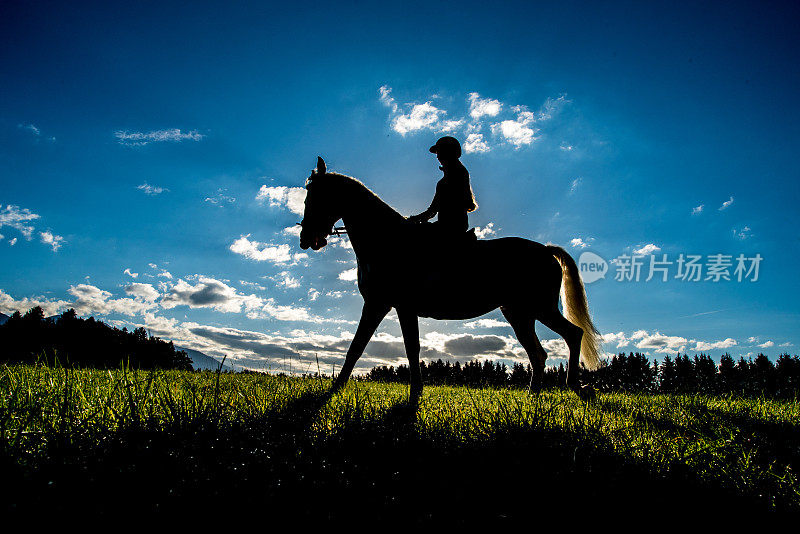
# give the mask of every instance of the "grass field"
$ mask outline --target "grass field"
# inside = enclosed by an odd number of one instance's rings
[[[521,522],[540,513],[568,514],[572,510],[659,514],[800,511],[800,407],[797,402],[676,395],[599,394],[597,401],[586,405],[569,391],[553,390],[531,396],[524,391],[427,387],[419,403],[409,403],[407,386],[352,382],[343,392],[328,396],[329,381],[248,374],[79,370],[33,366],[1,366],[0,373],[0,469],[5,474],[1,498],[6,513],[29,514],[37,510],[66,511],[89,505],[95,514],[197,514],[211,510],[224,514],[295,515],[320,522],[356,519],[454,525]]]

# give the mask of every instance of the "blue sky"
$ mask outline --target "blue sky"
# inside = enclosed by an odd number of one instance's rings
[[[461,139],[479,208],[469,219],[486,238],[514,235],[562,245],[576,257],[590,251],[608,262],[609,275],[587,285],[590,307],[608,353],[638,351],[658,357],[679,352],[741,355],[797,353],[798,336],[798,174],[800,69],[796,7],[789,3],[664,4],[633,2],[607,3],[336,3],[297,7],[265,3],[97,3],[3,2],[0,15],[0,312],[42,304],[50,314],[71,307],[121,326],[145,326],[154,334],[252,368],[301,371],[340,365],[362,305],[351,276],[356,260],[345,239],[333,242],[319,253],[303,253],[291,228],[301,217],[302,185],[320,154],[332,170],[357,177],[406,216],[427,208],[441,171],[427,148],[445,132]],[[527,360],[498,311],[474,321],[421,321],[424,358]],[[390,315],[367,350],[361,368],[404,362],[396,316]],[[730,256],[729,281],[676,279],[679,255],[698,255],[705,270],[714,255]],[[615,257],[642,256],[641,280],[615,280]],[[554,365],[564,360],[564,344],[547,328],[536,326]],[[737,281],[734,271],[739,254],[748,261],[760,254],[759,272]],[[650,261],[665,259],[670,262],[667,281],[647,278]]]

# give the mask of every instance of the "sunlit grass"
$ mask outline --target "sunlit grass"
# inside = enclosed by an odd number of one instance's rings
[[[191,492],[191,477],[201,477],[214,487],[228,483],[250,489],[247,473],[258,472],[270,480],[269,495],[340,485],[348,492],[393,492],[394,477],[404,477],[399,467],[393,472],[392,461],[414,466],[414,455],[424,451],[436,469],[458,454],[505,455],[499,462],[522,461],[513,457],[536,451],[537,474],[590,477],[603,472],[631,478],[631,484],[662,480],[724,490],[766,508],[800,508],[800,489],[795,473],[800,455],[800,409],[797,402],[684,395],[601,394],[594,403],[584,403],[570,391],[554,390],[531,396],[523,391],[428,386],[418,404],[408,402],[408,388],[402,385],[353,382],[334,396],[327,396],[329,381],[264,375],[121,370],[109,371],[22,366],[0,366],[0,445],[6,465],[14,465],[21,477],[33,476],[28,496],[37,492],[37,472],[46,477],[62,463],[81,464],[88,478],[110,457],[136,470],[136,447],[144,439],[147,454],[173,462],[180,473],[164,472],[170,495]],[[293,490],[283,490],[289,477]],[[105,484],[115,479],[106,473]]]

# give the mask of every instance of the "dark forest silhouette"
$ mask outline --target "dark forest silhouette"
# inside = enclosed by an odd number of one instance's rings
[[[662,361],[655,359],[650,361],[647,355],[639,353],[621,353],[604,362],[599,369],[585,375],[584,379],[598,390],[608,392],[655,393],[681,393],[761,395],[785,398],[796,398],[800,392],[800,358],[782,353],[774,364],[764,353],[746,360],[742,357],[737,361],[727,353],[722,356],[718,366],[709,355],[701,354],[691,358],[687,355],[666,356]],[[504,363],[475,360],[463,364],[446,362],[440,359],[429,363],[421,362],[420,367],[423,381],[428,384],[476,387],[523,388],[528,387],[531,371],[529,366],[518,363],[509,368]],[[383,382],[407,382],[409,375],[408,366],[401,365],[396,368],[392,366],[379,366],[372,369],[364,379]],[[547,368],[543,378],[543,387],[552,388],[563,386],[567,371],[562,363],[558,366]]]
[[[173,344],[149,335],[143,327],[130,331],[125,328],[119,330],[93,318],[84,319],[77,317],[75,310],[71,309],[56,317],[45,318],[42,308],[37,306],[22,314],[18,311],[14,312],[5,324],[0,325],[0,363],[41,363],[100,368],[119,368],[121,364],[142,369],[171,369],[192,370],[191,360],[185,352],[175,350]]]

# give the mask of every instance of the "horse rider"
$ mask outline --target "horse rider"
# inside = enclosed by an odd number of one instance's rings
[[[459,159],[461,155],[461,145],[456,138],[449,136],[443,136],[428,150],[435,155],[441,164],[439,169],[443,171],[443,177],[437,182],[435,195],[431,204],[424,212],[407,218],[412,223],[425,223],[438,213],[438,220],[434,224],[439,234],[445,241],[450,243],[459,242],[467,237],[468,223],[468,213],[474,211],[477,207],[470,183],[468,171]]]

